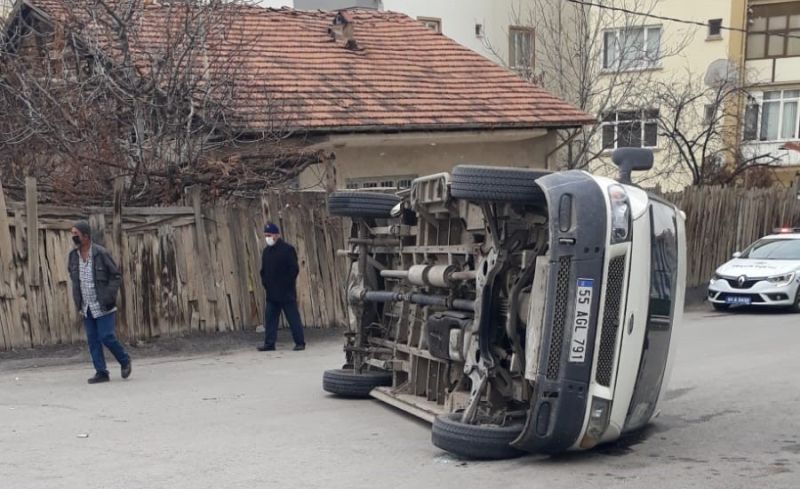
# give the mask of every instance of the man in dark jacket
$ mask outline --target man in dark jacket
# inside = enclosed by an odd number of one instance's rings
[[[295,249],[281,238],[278,226],[272,223],[265,225],[264,231],[266,246],[262,252],[261,280],[266,292],[265,323],[265,340],[264,345],[259,347],[258,351],[274,351],[277,337],[278,324],[282,311],[289,325],[295,345],[294,351],[300,351],[305,349],[303,326],[297,303],[296,288],[296,280],[299,273],[298,259]]]
[[[89,384],[108,382],[110,379],[104,356],[103,346],[109,349],[121,366],[121,378],[129,378],[132,368],[131,359],[115,335],[116,298],[121,282],[121,275],[115,262],[106,249],[92,242],[90,225],[85,221],[78,221],[72,229],[72,238],[76,248],[70,252],[68,260],[68,269],[72,283],[74,301],[83,318],[90,352],[96,372],[95,376],[88,380]]]

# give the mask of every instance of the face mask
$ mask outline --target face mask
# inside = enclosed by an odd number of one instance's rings
[[[273,246],[275,243],[275,238],[270,236],[271,237],[266,237],[266,240],[267,246]]]
[[[81,245],[81,241],[79,236],[72,236],[72,240],[76,247]]]

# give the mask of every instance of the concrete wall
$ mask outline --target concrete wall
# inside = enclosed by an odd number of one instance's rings
[[[351,146],[335,147],[331,149],[336,157],[337,188],[345,188],[347,178],[361,178],[383,176],[422,176],[435,173],[451,171],[454,166],[461,164],[477,164],[539,168],[547,168],[547,155],[555,146],[555,135],[551,133],[539,138],[521,141],[437,144],[425,143],[421,144],[395,145],[382,143],[371,146]],[[324,168],[315,167],[308,170],[301,175],[299,184],[301,188],[313,188],[319,186],[324,179]]]

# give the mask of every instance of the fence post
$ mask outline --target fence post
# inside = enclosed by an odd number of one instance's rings
[[[124,177],[118,177],[114,179],[113,194],[113,207],[111,241],[120,271],[123,275],[119,296],[120,300],[120,313],[117,315],[119,324],[120,330],[126,332],[128,341],[135,344],[137,340],[132,326],[133,322],[133,317],[129,321],[129,316],[132,311],[128,310],[126,298],[127,288],[125,274],[129,272],[128,261],[123,239],[123,225],[122,212],[125,188],[125,182]]]
[[[39,244],[38,221],[38,195],[36,179],[33,177],[25,177],[25,185],[27,229],[27,247],[28,269],[28,284],[38,286],[39,284]]]
[[[210,252],[202,208],[201,187],[195,186],[190,189],[195,221],[195,239],[197,246],[197,251],[203,266],[207,266],[211,264]],[[199,301],[199,308],[202,320],[206,321],[207,327],[211,319],[210,306],[209,302],[216,302],[216,297],[214,279],[214,275],[212,271],[211,273],[202,273],[203,279],[201,288],[203,292],[202,296]]]
[[[0,180],[0,297],[7,297],[11,298],[12,294],[13,274],[13,251],[10,230],[10,224],[8,218],[7,209],[2,182]]]

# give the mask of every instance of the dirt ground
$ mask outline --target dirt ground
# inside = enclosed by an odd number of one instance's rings
[[[83,349],[48,350],[48,358],[22,353],[0,355],[0,487],[12,489],[73,488],[133,489],[266,488],[467,488],[480,487],[527,488],[797,488],[800,469],[800,355],[796,354],[800,333],[797,315],[725,314],[691,312],[679,339],[681,350],[668,397],[660,417],[642,434],[591,452],[555,457],[533,456],[503,462],[473,462],[455,458],[431,446],[429,426],[375,401],[348,401],[330,397],[320,389],[323,369],[339,367],[342,361],[341,343],[329,334],[311,333],[306,352],[292,352],[285,336],[280,351],[266,354],[254,351],[259,335],[233,335],[173,340],[134,349],[134,374],[128,381],[121,381],[115,365],[111,383],[91,387],[84,382],[93,372]]]

